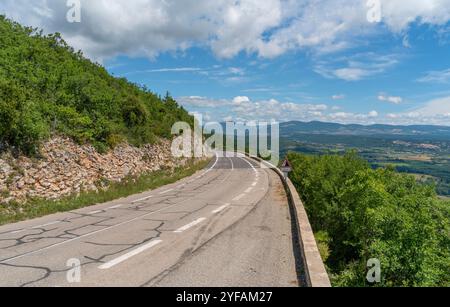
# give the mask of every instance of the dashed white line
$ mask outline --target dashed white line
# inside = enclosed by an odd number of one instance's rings
[[[229,158],[230,162],[231,162],[232,170],[233,172],[234,170],[234,163],[232,159],[233,158]]]
[[[141,202],[149,199],[153,197],[153,195],[146,197],[133,201],[132,204],[139,202]]]
[[[221,212],[230,206],[230,204],[226,204],[222,206],[211,212],[214,214],[216,214]]]
[[[40,225],[33,227],[31,228],[34,229],[43,228],[49,226],[57,224],[61,222],[62,221],[53,221],[55,222],[51,222],[46,224]]]
[[[104,211],[102,210],[98,210],[90,212],[89,211],[88,215],[94,215],[100,213],[101,213]]]
[[[177,233],[181,233],[201,223],[207,219],[205,218],[200,218],[195,221],[180,228],[173,232]]]
[[[159,195],[163,195],[168,193],[174,190],[175,189],[169,189],[160,193],[159,194]]]
[[[257,182],[254,182],[252,185],[252,187],[255,187],[257,184]]]
[[[245,193],[249,193],[254,189],[251,187],[249,188],[245,191]]]
[[[114,205],[116,206],[109,207],[108,210],[113,209],[117,209],[123,206],[121,205]]]
[[[233,201],[238,201],[245,197],[246,195],[247,194],[242,194],[233,199]]]
[[[154,240],[130,252],[119,257],[104,264],[100,266],[99,265],[99,269],[104,270],[109,269],[129,259],[130,258],[135,256],[163,242],[162,241],[162,240]]]
[[[57,243],[26,253],[6,259],[0,260],[0,264],[7,263],[16,260],[21,259],[27,256],[33,255],[47,250],[67,244],[80,240],[84,238],[116,228],[130,223],[136,221],[163,211],[181,205],[179,204],[176,204],[145,214],[123,222],[118,224],[114,225],[95,231],[70,239]]]

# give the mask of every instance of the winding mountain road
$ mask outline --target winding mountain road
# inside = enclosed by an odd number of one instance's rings
[[[180,286],[300,286],[301,263],[295,250],[291,218],[287,198],[281,180],[272,170],[260,168],[257,163],[245,157],[221,157],[217,156],[208,168],[188,178],[162,188],[115,201],[78,210],[0,227],[0,286]]]

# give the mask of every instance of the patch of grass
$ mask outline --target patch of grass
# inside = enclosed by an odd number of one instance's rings
[[[65,212],[114,200],[158,188],[165,185],[170,184],[189,176],[204,168],[209,164],[210,160],[198,162],[196,161],[191,161],[184,167],[177,168],[173,171],[167,170],[163,170],[142,175],[138,177],[130,177],[125,179],[120,183],[113,183],[105,190],[101,190],[98,192],[86,192],[82,193],[78,196],[74,195],[59,200],[53,201],[38,199],[31,200],[25,204],[12,203],[5,205],[0,205],[0,225],[26,220],[60,212]]]
[[[319,231],[315,233],[315,237],[318,247],[321,256],[324,263],[328,260],[330,253],[329,245],[330,241],[330,237],[326,231]]]

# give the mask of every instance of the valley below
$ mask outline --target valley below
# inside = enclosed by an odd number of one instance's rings
[[[281,136],[280,140],[281,156],[283,157],[290,151],[313,155],[334,154],[342,154],[348,151],[354,150],[375,168],[386,167],[392,167],[400,172],[415,175],[419,181],[428,184],[435,184],[437,193],[443,197],[450,197],[450,128],[435,126],[417,126],[413,127],[389,126],[380,125],[372,126],[328,124],[316,122],[310,123],[290,122],[281,125]]]

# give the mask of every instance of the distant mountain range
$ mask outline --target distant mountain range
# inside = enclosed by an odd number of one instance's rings
[[[353,124],[348,125],[333,123],[317,122],[319,121],[309,122],[292,121],[280,124],[281,137],[289,138],[304,134],[325,135],[368,136],[390,137],[394,138],[398,136],[408,136],[416,138],[449,139],[450,141],[450,127],[443,126],[423,125],[399,126],[378,124],[369,126]]]

